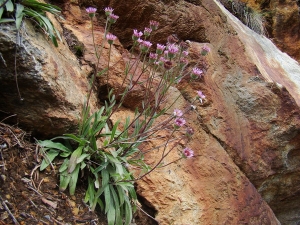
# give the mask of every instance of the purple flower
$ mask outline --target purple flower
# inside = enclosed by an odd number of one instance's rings
[[[165,59],[162,55],[159,60],[162,62],[166,62],[168,60],[166,59]]]
[[[150,28],[153,30],[157,30],[159,25],[159,22],[152,20],[150,20]]]
[[[194,156],[194,154],[193,150],[189,149],[191,148],[185,147],[187,148],[183,149],[183,153],[186,158],[190,158]]]
[[[115,35],[111,34],[107,34],[106,37],[107,40],[110,45],[112,44],[114,40],[116,40],[117,37]]]
[[[186,57],[187,55],[188,57],[189,52],[187,51],[182,51],[182,55]]]
[[[103,10],[105,11],[105,15],[108,16],[111,14],[112,14],[112,13],[114,9],[111,8],[111,7],[107,7]]]
[[[176,117],[181,117],[183,114],[183,112],[179,109],[174,109],[173,115]]]
[[[199,77],[200,79],[203,72],[202,70],[196,67],[195,66],[192,70],[191,76],[194,80],[195,79]]]
[[[108,16],[108,21],[113,24],[114,22],[115,24],[116,20],[120,17],[112,13],[111,12]]]
[[[173,59],[175,55],[179,50],[178,46],[174,44],[172,44],[167,47],[168,49],[168,57],[172,59],[172,57]]]
[[[205,44],[202,48],[201,53],[201,55],[205,56],[206,55],[210,52],[210,48],[207,46]]]
[[[162,54],[166,46],[165,45],[157,44],[156,54],[157,53],[158,54]]]
[[[158,55],[159,54],[153,53],[151,52],[149,56],[149,58],[153,59],[157,59]]]
[[[168,60],[166,59],[162,56],[161,56],[157,62],[156,63],[156,64],[161,66],[162,65]]]
[[[152,43],[148,41],[142,41],[140,44],[140,48],[142,52],[147,52],[152,45]]]
[[[151,28],[147,28],[147,26],[144,30],[144,34],[146,37],[150,36],[150,35],[152,31],[152,29]]]
[[[134,29],[133,32],[134,32],[132,36],[133,41],[137,41],[143,34],[144,33],[137,31],[139,30]]]
[[[188,60],[185,58],[181,58],[180,61],[180,66],[181,68],[185,67],[188,63]]]
[[[151,63],[155,62],[156,58],[157,60],[158,54],[154,53],[151,52],[149,55],[149,60]]]
[[[194,134],[194,132],[193,128],[189,127],[186,129],[186,133],[189,137],[190,136]]]
[[[90,18],[93,18],[95,15],[96,10],[97,12],[97,8],[89,7],[87,8],[86,9],[87,14],[88,13]]]
[[[143,43],[143,40],[140,38],[139,37],[137,41],[139,44]]]
[[[164,52],[164,57],[168,58],[168,54],[169,52],[170,51],[166,50]]]
[[[175,125],[179,127],[183,127],[181,126],[185,125],[186,122],[185,119],[184,119],[180,117],[181,118],[176,118],[175,121]]]
[[[200,99],[204,99],[205,97],[205,96],[202,91],[197,91],[197,93]]]

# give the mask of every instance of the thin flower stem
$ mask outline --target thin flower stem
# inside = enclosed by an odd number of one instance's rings
[[[172,164],[184,158],[185,157],[181,157],[171,162],[157,168],[162,168],[170,165],[171,164]]]
[[[98,72],[99,69],[100,59],[102,55],[102,52],[104,48],[104,44],[106,39],[106,35],[109,30],[110,26],[110,24],[108,24],[108,18],[106,21],[104,35],[104,37],[101,44],[100,52],[98,53],[94,37],[94,30],[93,21],[91,18],[92,29],[93,45],[95,50],[95,54],[97,59],[96,65],[94,71],[94,75],[93,75],[91,84],[90,89],[87,96],[87,100],[85,106],[86,110],[89,106],[89,103],[91,95],[95,82]]]
[[[107,87],[107,91],[109,94],[109,89],[108,85],[109,79],[109,72],[110,66],[109,68],[110,64],[111,50],[111,43],[109,47],[109,54],[108,55],[109,59],[108,57],[107,68],[106,83]]]
[[[117,182],[127,182],[136,181],[141,179],[146,176],[152,172],[156,169],[157,169],[159,165],[160,165],[164,158],[166,158],[168,155],[177,145],[175,145],[162,157],[161,158],[157,164],[150,170],[141,176],[137,178],[129,180],[122,180]],[[181,138],[179,142],[182,140]]]

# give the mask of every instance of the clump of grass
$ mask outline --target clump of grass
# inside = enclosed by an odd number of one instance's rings
[[[224,6],[227,10],[228,10],[235,16],[239,19],[247,26],[254,31],[259,34],[264,35],[266,34],[264,24],[264,19],[263,14],[255,10],[250,7],[245,3],[241,2],[238,0],[219,0]]]

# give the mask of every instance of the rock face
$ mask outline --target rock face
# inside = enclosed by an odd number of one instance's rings
[[[3,58],[0,62],[0,80],[1,78],[0,104],[2,119],[7,117],[11,114],[17,114],[17,118],[21,125],[34,132],[47,136],[58,135],[76,129],[78,116],[80,113],[80,108],[83,103],[87,89],[86,71],[82,70],[76,58],[65,43],[56,48],[40,33],[35,31],[30,23],[25,23],[25,30],[21,31],[21,45],[16,47],[17,33],[13,25],[7,24],[1,24],[0,29],[0,50]],[[14,60],[15,52],[15,48],[17,48],[16,59],[16,63],[18,85],[22,100],[20,99],[15,80]]]
[[[283,1],[279,0],[271,0],[267,1],[263,0],[241,0],[237,1],[245,3],[259,13],[261,13],[265,19],[266,28],[268,35],[284,53],[285,52],[300,62],[300,55],[299,51],[300,45],[300,29],[299,31],[300,23],[300,15],[299,17],[300,9],[300,5],[299,1],[293,0],[287,0]]]
[[[175,33],[181,39],[191,41],[190,55],[192,59],[190,63],[190,68],[203,61],[209,65],[203,79],[190,83],[184,79],[171,96],[177,96],[181,91],[182,97],[174,107],[179,108],[189,107],[196,94],[196,90],[202,90],[206,96],[205,103],[195,102],[196,110],[186,115],[189,126],[194,127],[195,133],[189,145],[195,152],[196,157],[178,162],[158,170],[142,180],[138,182],[137,190],[147,204],[157,211],[155,218],[160,224],[281,224],[297,224],[300,220],[299,209],[300,167],[300,109],[300,82],[296,75],[300,73],[299,64],[278,50],[269,40],[254,33],[230,16],[226,10],[214,0],[193,1],[154,1],[130,0],[126,1],[95,1],[99,14],[95,23],[96,44],[101,45],[103,30],[103,12],[99,10],[109,5],[120,18],[111,31],[121,40],[112,47],[112,68],[109,78],[98,79],[98,86],[94,93],[92,107],[97,108],[97,96],[100,102],[105,99],[107,85],[120,90],[125,61],[129,59],[126,48],[131,46],[132,29],[144,30],[151,19],[159,21],[161,25],[150,40],[154,43],[165,43],[168,35]],[[83,49],[81,59],[76,59],[69,49],[66,42],[60,44],[59,49],[55,49],[39,34],[37,40],[35,31],[29,26],[28,36],[24,36],[23,46],[19,47],[19,86],[24,99],[22,105],[15,104],[18,96],[16,91],[12,92],[14,85],[14,72],[11,55],[14,50],[14,41],[15,33],[10,26],[0,25],[0,50],[8,66],[0,65],[1,90],[0,109],[5,112],[18,113],[20,124],[50,135],[62,134],[75,127],[78,114],[87,91],[87,78],[96,62],[93,50],[89,19],[84,10],[74,3],[66,2],[64,6],[64,15],[66,19],[62,24],[68,44],[79,46]],[[134,109],[143,89],[136,91],[126,102],[126,107]],[[204,58],[198,54],[204,43],[211,48],[211,53]],[[104,57],[100,61],[100,68],[105,68],[107,60],[108,46],[105,46]],[[171,162],[179,157],[176,149],[164,163]],[[158,161],[158,154],[154,152],[146,158],[150,162]],[[90,6],[88,1],[80,4]]]

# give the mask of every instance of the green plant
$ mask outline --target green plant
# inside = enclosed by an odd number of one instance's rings
[[[136,148],[137,144],[133,145],[131,150],[124,154],[127,144],[121,141],[127,137],[125,133],[121,134],[117,129],[117,124],[110,130],[107,124],[107,116],[104,115],[109,113],[115,103],[113,96],[109,101],[108,108],[103,107],[89,117],[89,110],[84,107],[83,114],[83,118],[81,126],[77,135],[69,134],[50,140],[40,141],[39,143],[42,147],[45,156],[41,166],[41,170],[45,169],[54,159],[58,155],[66,159],[59,168],[60,178],[60,190],[63,191],[68,187],[71,195],[74,195],[80,169],[82,172],[86,167],[88,172],[88,186],[84,201],[89,203],[93,211],[97,204],[105,211],[109,224],[123,224],[122,220],[125,218],[125,224],[129,224],[132,218],[132,201],[136,201],[137,197],[132,182],[125,180],[132,180],[133,177],[126,167],[129,163],[127,158],[138,152]],[[103,139],[103,144],[102,149],[97,146],[96,139]],[[118,143],[108,144],[113,140],[116,135],[120,135]],[[65,144],[52,141],[57,139],[65,139]],[[112,151],[102,151],[108,148],[113,149]],[[101,133],[102,128],[106,131]],[[103,200],[106,202],[104,207]],[[99,198],[103,195],[103,199]]]
[[[168,90],[189,74],[194,79],[198,79],[204,71],[195,67],[192,71],[186,70],[188,51],[188,43],[183,42],[179,44],[175,44],[176,37],[172,36],[168,37],[168,46],[158,44],[156,53],[149,53],[152,43],[146,40],[154,29],[157,29],[158,23],[154,21],[150,21],[151,28],[145,28],[144,34],[134,30],[131,54],[138,49],[140,54],[133,60],[128,62],[125,67],[124,76],[120,91],[116,91],[109,88],[110,55],[115,36],[109,33],[109,27],[119,18],[112,13],[113,9],[107,7],[105,11],[107,16],[103,41],[100,48],[94,43],[96,62],[94,74],[91,80],[91,86],[85,103],[83,107],[79,123],[78,134],[67,134],[49,140],[39,141],[41,152],[44,157],[40,169],[43,170],[54,162],[55,157],[65,158],[59,169],[60,187],[61,192],[69,188],[70,195],[74,194],[80,172],[85,173],[88,181],[85,197],[85,202],[89,204],[93,211],[97,204],[107,214],[108,225],[130,224],[134,212],[136,208],[137,197],[134,187],[134,182],[142,178],[158,168],[166,166],[183,158],[189,158],[194,156],[193,151],[187,147],[180,151],[178,159],[167,163],[163,163],[168,155],[177,148],[179,143],[184,141],[188,142],[193,130],[187,126],[186,135],[178,137],[174,135],[187,124],[183,116],[190,108],[183,110],[175,109],[169,117],[164,115],[172,106],[176,102],[177,98],[170,105],[163,105],[168,95]],[[123,121],[116,121],[113,126],[109,127],[108,122],[112,116],[123,104],[125,99],[137,86],[142,86],[144,90],[144,98],[136,109],[132,117],[128,117]],[[90,113],[89,100],[97,77],[107,84],[108,90],[108,95],[104,105],[94,113]],[[145,154],[155,150],[160,150],[160,159],[152,165],[145,164]],[[100,60],[106,41],[109,45],[107,64],[105,68],[100,69]],[[153,140],[159,140],[163,143],[158,146],[140,149],[140,145]],[[91,20],[93,33],[93,18],[96,12],[96,8],[87,8]],[[205,56],[211,50],[205,45],[200,53]],[[194,101],[206,99],[202,92],[198,90],[198,96]],[[168,138],[163,139],[159,134],[163,130],[169,132]],[[130,165],[135,168],[136,176],[130,169]],[[144,35],[145,41],[139,38]],[[167,47],[168,53],[164,52]]]
[[[57,29],[53,25],[46,15],[46,12],[59,16],[61,9],[54,5],[45,3],[41,3],[35,0],[22,0],[18,1],[6,0],[0,0],[0,23],[9,22],[14,22],[18,31],[21,26],[23,19],[26,18],[31,19],[38,23],[40,27],[49,37],[53,43],[56,47],[58,46],[57,39],[58,37],[61,41],[61,37]],[[8,18],[2,18],[4,14]]]

